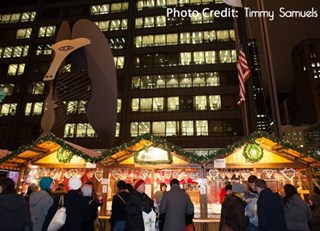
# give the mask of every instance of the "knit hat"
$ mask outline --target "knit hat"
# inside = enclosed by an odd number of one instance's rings
[[[44,177],[40,180],[39,185],[42,190],[45,190],[49,189],[51,184],[52,184],[53,180],[51,177]]]
[[[119,182],[118,180],[117,186],[120,190],[127,189],[127,185],[125,181],[121,180]]]
[[[244,193],[245,191],[245,189],[243,185],[239,183],[235,183],[237,184],[233,184],[232,187],[232,192],[237,193]]]
[[[80,179],[76,177],[71,177],[69,180],[69,181],[68,185],[70,190],[78,190],[82,185],[82,183]]]
[[[137,189],[140,185],[145,184],[146,184],[144,180],[140,179],[135,183],[134,188],[135,189]]]

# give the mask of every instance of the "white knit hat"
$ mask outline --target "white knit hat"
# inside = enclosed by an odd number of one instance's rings
[[[68,185],[70,190],[78,190],[82,185],[82,183],[80,179],[76,177],[71,177],[69,180]]]

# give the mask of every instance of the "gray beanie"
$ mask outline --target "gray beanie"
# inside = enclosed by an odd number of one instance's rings
[[[237,193],[244,193],[245,191],[245,189],[243,185],[239,183],[235,183],[237,184],[233,184],[232,187],[232,192]]]

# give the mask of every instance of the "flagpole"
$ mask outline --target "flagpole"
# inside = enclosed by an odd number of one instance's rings
[[[244,135],[247,136],[249,135],[249,130],[248,117],[246,101],[245,101],[243,102],[242,103],[242,108],[241,106],[242,113],[242,117],[244,128]],[[236,39],[236,50],[239,51],[240,51],[241,46],[240,41],[241,41],[239,35],[238,22],[236,17],[234,17],[233,20],[234,27]],[[235,7],[232,8],[235,9]]]
[[[271,52],[271,50],[268,31],[266,17],[260,17],[259,19],[261,30],[264,51],[267,64],[267,71],[269,90],[271,105],[271,109],[273,117],[274,125],[273,123],[274,131],[276,136],[281,139],[282,138],[281,123],[279,108],[278,101],[276,86],[275,78],[274,69]],[[258,10],[261,11],[265,11],[265,9],[264,0],[257,0]]]

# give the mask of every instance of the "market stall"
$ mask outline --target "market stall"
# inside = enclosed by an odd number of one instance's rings
[[[102,179],[103,169],[98,167],[94,163],[101,154],[61,139],[52,134],[48,134],[38,138],[31,145],[23,145],[14,151],[2,156],[0,160],[0,168],[10,172],[15,179],[18,188],[18,192],[22,193],[26,192],[28,185],[32,183],[38,183],[41,177],[46,176],[52,177],[57,184],[63,182],[67,186],[68,179],[73,176],[79,177],[83,182],[92,181],[99,190],[100,184],[97,183]]]
[[[111,210],[111,199],[114,194],[116,189],[115,185],[118,180],[124,180],[129,183],[133,183],[135,179],[142,178],[147,182],[146,193],[152,197],[154,193],[158,189],[161,182],[168,183],[173,178],[180,180],[182,186],[190,196],[195,208],[195,222],[196,230],[218,230],[221,207],[219,195],[220,191],[225,185],[225,181],[236,182],[245,182],[250,175],[254,174],[266,180],[269,186],[273,191],[282,193],[284,183],[291,183],[297,186],[302,197],[307,196],[312,189],[312,169],[320,166],[319,161],[313,153],[280,140],[264,132],[256,132],[241,140],[208,156],[198,156],[193,153],[187,152],[180,148],[161,139],[148,134],[140,136],[131,142],[103,152],[104,159],[99,163],[105,166],[105,171],[111,193],[111,197],[108,197],[105,215],[106,220]]]
[[[210,155],[209,159],[205,165],[206,176],[207,180],[207,201],[204,216],[212,220],[216,220],[212,222],[219,222],[220,203],[218,195],[220,191],[225,185],[226,181],[232,182],[246,182],[248,177],[252,174],[265,180],[270,188],[275,192],[283,193],[283,186],[287,183],[295,185],[298,189],[301,196],[307,200],[308,196],[313,191],[312,172],[312,168],[319,168],[320,164],[319,157],[314,153],[295,146],[287,142],[283,141],[264,132],[256,132],[233,144]]]
[[[164,182],[169,186],[171,179],[175,178],[179,180],[181,185],[189,195],[195,207],[195,217],[201,218],[201,205],[202,197],[200,193],[199,180],[201,177],[201,160],[204,160],[204,157],[200,157],[191,152],[186,152],[181,148],[170,143],[163,139],[147,134],[137,137],[132,141],[124,144],[118,147],[103,151],[102,155],[106,158],[99,162],[99,163],[105,166],[104,172],[107,172],[108,186],[111,190],[111,197],[108,196],[106,209],[104,219],[107,219],[110,214],[112,203],[111,198],[116,192],[116,184],[118,180],[122,180],[132,184],[138,179],[143,179],[146,183],[146,193],[152,198],[154,198],[154,193],[160,188],[160,183]]]

